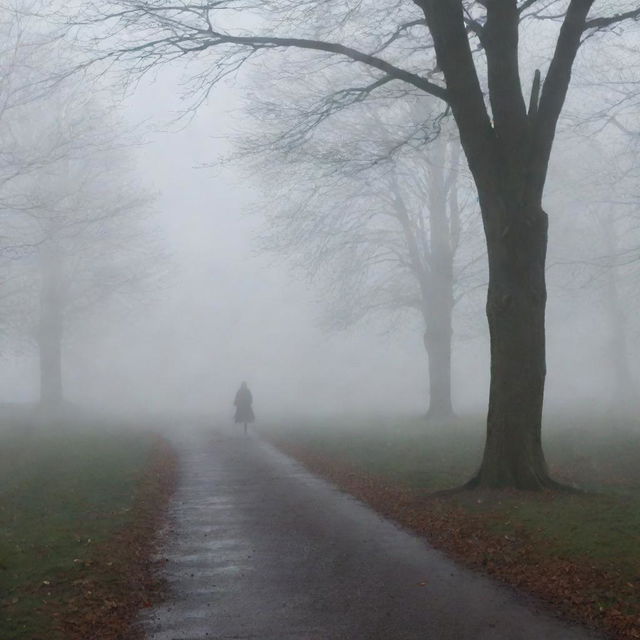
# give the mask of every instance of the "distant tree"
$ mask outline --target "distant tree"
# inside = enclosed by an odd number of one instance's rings
[[[429,419],[448,419],[453,413],[451,378],[454,306],[478,272],[484,256],[472,237],[480,235],[479,218],[470,202],[469,178],[461,163],[458,140],[445,120],[437,137],[428,146],[424,144],[425,121],[431,120],[422,98],[387,110],[365,105],[332,121],[328,127],[319,127],[304,144],[289,140],[283,128],[303,130],[304,126],[284,117],[287,106],[252,104],[260,133],[244,142],[243,155],[249,158],[252,175],[257,170],[267,175],[267,192],[272,194],[264,206],[268,223],[265,247],[289,258],[295,267],[322,281],[328,294],[329,324],[334,327],[348,326],[373,313],[391,314],[397,319],[403,312],[420,318],[429,368]],[[280,141],[280,154],[264,140],[272,138]]]
[[[545,340],[547,217],[542,201],[556,127],[565,102],[576,57],[584,42],[602,42],[603,32],[640,18],[638,3],[589,0],[422,0],[390,6],[364,2],[353,6],[338,2],[275,2],[247,3],[241,0],[176,4],[168,0],[112,0],[87,3],[82,21],[96,25],[94,47],[106,44],[104,58],[122,60],[132,69],[144,71],[160,63],[216,52],[193,74],[195,92],[204,100],[214,83],[238,70],[245,62],[268,50],[293,48],[322,53],[320,65],[308,67],[307,74],[327,64],[328,55],[359,64],[371,71],[348,94],[353,97],[366,96],[391,83],[401,82],[443,101],[450,107],[478,194],[488,251],[489,277],[487,308],[491,349],[491,377],[486,445],[480,470],[468,486],[538,489],[557,486],[549,477],[541,442],[541,424],[546,371]],[[547,74],[535,73],[528,106],[522,89],[519,36],[555,42],[554,51],[535,51],[534,63],[548,63]]]
[[[159,255],[146,222],[148,197],[130,182],[121,152],[104,149],[100,152],[93,148],[83,157],[68,158],[33,177],[38,183],[23,185],[30,190],[24,195],[30,202],[29,213],[22,222],[20,238],[7,238],[0,265],[7,285],[13,294],[0,303],[10,335],[36,341],[40,366],[40,401],[48,409],[57,409],[63,402],[63,347],[66,335],[83,316],[113,307],[119,299],[139,300],[158,273],[155,261]]]
[[[2,351],[6,353],[10,337],[16,345],[22,340],[35,341],[39,355],[41,404],[48,409],[58,408],[63,402],[62,356],[65,333],[82,314],[128,293],[139,298],[141,290],[158,271],[153,261],[160,256],[146,224],[149,198],[135,182],[126,147],[132,142],[114,116],[113,106],[102,104],[100,85],[94,84],[90,89],[76,78],[55,79],[55,63],[69,53],[68,45],[58,39],[41,36],[42,27],[23,12],[8,12],[6,22],[0,22],[0,30],[12,38],[11,57],[3,58],[7,70],[0,85],[0,243],[0,335],[4,337]],[[52,63],[47,57],[53,50],[60,54]]]
[[[604,142],[598,145],[595,155],[604,166],[599,174],[600,197],[594,198],[597,209],[595,216],[601,231],[603,255],[600,261],[604,263],[604,302],[609,316],[610,336],[609,353],[612,373],[613,387],[611,400],[613,409],[623,416],[635,416],[640,406],[638,395],[638,384],[634,377],[631,358],[630,311],[629,299],[634,297],[637,305],[640,274],[640,237],[638,230],[640,219],[640,122],[637,110],[640,93],[635,86],[633,91],[624,93],[623,108],[618,108],[616,113],[609,112],[604,120],[606,130],[609,134]]]
[[[587,136],[574,137],[573,144],[562,154],[561,161],[568,169],[562,173],[562,184],[557,185],[555,198],[564,211],[558,223],[574,230],[572,241],[563,243],[562,250],[551,257],[550,268],[563,274],[565,295],[580,293],[600,305],[606,329],[605,364],[610,373],[610,408],[615,415],[628,416],[637,411],[638,403],[632,364],[631,315],[637,300],[639,266],[640,236],[638,232],[640,199],[638,187],[640,147],[640,136],[634,136],[631,131],[611,124],[595,121],[596,131],[589,127]]]
[[[604,302],[608,317],[610,330],[608,354],[609,354],[613,381],[611,402],[613,411],[622,416],[636,415],[639,404],[637,396],[638,391],[631,368],[628,320],[623,297],[622,272],[627,261],[622,255],[623,251],[620,235],[621,220],[604,213],[597,218],[602,234],[604,253],[609,259],[609,264],[605,266],[603,294]],[[637,224],[637,214],[634,222]]]
[[[23,205],[19,194],[12,190],[13,184],[22,178],[63,157],[72,141],[51,134],[46,136],[46,141],[34,139],[34,132],[25,121],[29,117],[31,108],[45,97],[57,84],[58,72],[51,61],[59,62],[64,65],[69,61],[64,58],[59,39],[47,30],[36,27],[36,21],[32,13],[43,7],[38,0],[30,2],[26,0],[0,7],[0,224],[4,224],[9,216],[8,212],[20,209]],[[0,225],[0,239],[4,233]]]

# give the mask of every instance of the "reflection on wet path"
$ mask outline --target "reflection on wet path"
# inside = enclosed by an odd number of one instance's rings
[[[314,476],[258,438],[218,433],[188,436],[178,444],[182,455],[182,479],[172,506],[170,532],[163,555],[169,590],[167,602],[144,614],[143,623],[151,640],[202,640],[206,639],[307,640],[429,640],[577,640],[592,637],[535,610],[534,604],[486,579],[460,568],[416,538]]]

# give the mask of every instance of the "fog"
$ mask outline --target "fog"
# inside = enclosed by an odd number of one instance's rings
[[[146,74],[121,97],[121,84],[102,84],[107,101],[115,101],[123,129],[135,131],[136,141],[126,145],[132,164],[130,179],[151,196],[144,225],[162,251],[153,261],[160,274],[144,292],[114,306],[109,304],[77,321],[64,340],[63,371],[65,398],[75,404],[112,411],[210,415],[212,420],[231,420],[233,395],[242,379],[253,389],[258,419],[281,420],[307,415],[341,413],[422,415],[428,407],[428,371],[419,319],[408,314],[374,313],[346,328],[327,328],[326,316],[332,312],[323,278],[310,279],[283,256],[261,249],[270,214],[282,203],[282,193],[273,196],[278,188],[290,189],[285,179],[279,186],[236,153],[248,132],[264,126],[251,115],[254,72],[237,73],[219,84],[197,108],[185,93],[183,69],[175,63]],[[601,262],[608,253],[589,217],[595,214],[574,194],[602,170],[595,159],[569,177],[566,167],[593,150],[583,141],[589,131],[574,133],[569,125],[559,133],[545,205],[551,217],[548,274],[546,405],[554,409],[610,409],[613,393],[611,327],[603,301],[603,273],[614,268]],[[457,412],[483,414],[486,410],[489,386],[489,348],[484,305],[487,276],[484,257],[470,302],[454,309],[453,401]],[[3,334],[0,396],[1,402],[37,403],[39,395],[38,357],[32,343],[16,342],[11,330]],[[625,294],[622,298],[632,376],[637,380],[637,297]],[[635,291],[638,273],[633,264],[625,270],[626,288]],[[619,130],[599,134],[604,146],[618,144]],[[286,162],[274,161],[276,174],[288,171]],[[574,92],[570,110],[579,105],[580,91]],[[481,226],[475,227],[475,238],[482,238]],[[632,237],[626,255],[636,249]],[[329,207],[340,207],[339,198]]]
[[[419,340],[408,330],[392,336],[381,326],[361,326],[345,332],[328,333],[320,328],[321,296],[306,282],[290,273],[271,256],[260,255],[254,242],[264,222],[260,214],[262,193],[236,166],[209,166],[229,154],[234,134],[241,121],[239,91],[227,86],[190,121],[176,120],[183,105],[179,95],[179,75],[164,71],[152,82],[144,82],[123,104],[123,117],[144,132],[144,144],[134,149],[137,179],[157,196],[153,204],[153,226],[170,253],[170,267],[164,280],[142,305],[132,304],[127,312],[114,317],[89,318],[68,341],[64,362],[66,395],[72,402],[120,412],[127,410],[211,415],[217,419],[231,419],[235,389],[245,379],[252,385],[261,416],[280,417],[308,412],[383,411],[419,412],[424,409],[426,367]],[[16,356],[7,352],[2,359],[2,401],[36,402],[38,397],[37,352],[26,347]]]
[[[640,638],[638,526],[640,482],[640,0],[356,0],[7,0],[0,2],[0,636],[20,640],[156,638],[341,638],[543,639]]]
[[[320,319],[323,313],[322,291],[272,256],[259,253],[257,239],[264,227],[263,207],[270,204],[257,181],[251,180],[241,166],[220,162],[232,152],[234,135],[242,125],[242,87],[225,86],[191,118],[176,120],[181,106],[178,75],[162,71],[153,82],[144,82],[121,105],[126,121],[144,131],[144,142],[134,150],[136,176],[153,194],[153,227],[170,253],[168,274],[146,302],[114,317],[89,318],[68,341],[64,361],[65,390],[70,401],[119,412],[128,410],[212,415],[212,419],[231,419],[233,393],[242,379],[251,382],[259,412],[271,420],[316,413],[422,413],[426,409],[427,369],[419,328],[410,322],[393,323],[376,317],[344,330],[325,330]],[[606,351],[608,328],[602,316],[598,280],[585,287],[578,277],[564,287],[565,276],[552,268],[549,273],[547,404],[557,407],[609,407],[610,371]],[[475,320],[476,333],[456,341],[453,383],[455,402],[462,412],[484,412],[488,390],[488,344],[483,315]],[[37,353],[26,347],[16,356],[7,349],[2,360],[2,401],[36,403],[38,396]],[[551,249],[561,256],[568,246],[552,220]],[[636,300],[627,299],[627,314],[634,313]],[[597,238],[588,238],[594,254],[598,252]],[[560,169],[551,179],[563,180]]]

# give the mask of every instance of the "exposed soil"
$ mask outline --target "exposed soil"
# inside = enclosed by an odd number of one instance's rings
[[[471,509],[466,506],[494,503],[502,498],[513,498],[513,494],[474,491],[450,496],[428,494],[424,491],[393,485],[390,480],[369,474],[345,461],[332,459],[300,444],[279,440],[274,442],[281,450],[297,459],[312,471],[327,478],[344,490],[370,505],[377,511],[427,539],[433,545],[465,565],[488,574],[534,595],[568,618],[607,632],[619,640],[640,639],[640,576],[635,580],[566,558],[555,557],[533,540],[526,530],[518,530],[515,535],[498,535],[493,525],[495,517],[489,509]]]

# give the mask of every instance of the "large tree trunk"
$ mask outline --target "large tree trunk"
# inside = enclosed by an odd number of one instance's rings
[[[490,277],[487,304],[487,313],[490,331],[491,377],[486,443],[480,471],[468,485],[495,488],[508,487],[533,490],[555,486],[549,477],[541,443],[541,427],[546,366],[545,357],[545,318],[546,298],[545,265],[547,242],[547,215],[538,207],[531,207],[523,211],[505,212],[500,202],[497,211],[483,212],[486,223]]]
[[[39,327],[37,335],[40,369],[40,403],[43,408],[49,411],[59,409],[63,402],[62,359],[62,345],[63,325],[61,268],[60,259],[53,247],[45,247],[41,255],[42,279],[40,298],[40,310]]]
[[[490,274],[487,307],[491,346],[491,378],[486,447],[480,471],[470,485],[539,489],[555,484],[549,479],[541,444],[541,422],[546,371],[545,356],[545,336],[547,217],[541,205],[558,120],[567,96],[573,65],[584,34],[593,0],[573,1],[568,4],[544,82],[536,72],[527,110],[519,65],[519,31],[522,15],[517,0],[487,2],[485,23],[470,23],[460,0],[415,0],[422,8],[435,48],[438,65],[445,78],[448,101],[459,130],[461,142],[478,191],[487,241]],[[487,109],[485,89],[480,82],[468,30],[477,32],[485,55],[490,113]]]

